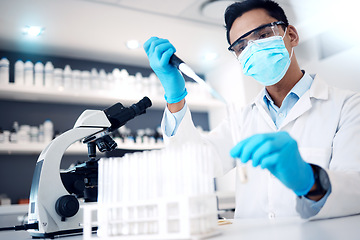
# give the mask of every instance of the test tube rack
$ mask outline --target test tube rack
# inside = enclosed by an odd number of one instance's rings
[[[161,199],[145,201],[140,201],[135,203],[109,204],[100,204],[89,206],[84,206],[84,239],[89,240],[96,240],[149,239],[204,239],[219,234],[217,227],[217,222],[216,199],[215,195],[204,195],[200,196],[188,197],[181,196],[171,199]],[[92,234],[92,227],[98,226],[98,235]],[[96,213],[100,220],[93,219]],[[99,209],[102,210],[99,216]],[[148,214],[144,215],[145,211]]]
[[[104,240],[141,239],[203,239],[218,234],[217,225],[217,204],[213,183],[214,168],[210,150],[206,145],[194,144],[184,144],[180,146],[138,153],[127,154],[121,158],[103,158],[99,160],[98,200],[97,205],[83,205],[84,219],[84,240],[94,240],[100,239]],[[98,227],[97,235],[92,234],[92,227]]]

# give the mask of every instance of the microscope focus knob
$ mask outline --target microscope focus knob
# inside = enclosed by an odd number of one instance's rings
[[[79,209],[79,203],[76,197],[71,195],[65,195],[57,199],[55,206],[56,212],[62,217],[62,221],[65,221],[65,218],[74,216],[78,211]]]

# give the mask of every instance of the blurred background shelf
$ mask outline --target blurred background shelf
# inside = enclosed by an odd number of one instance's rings
[[[109,106],[115,104],[116,102],[120,102],[125,106],[129,106],[139,101],[144,96],[135,92],[131,92],[125,96],[121,94],[117,94],[111,91],[100,90],[96,91],[87,91],[67,89],[58,89],[40,88],[32,86],[20,86],[9,84],[9,85],[0,85],[0,99],[7,100],[11,100],[36,102],[78,104],[76,105],[85,104],[94,104],[104,106]],[[209,98],[202,98],[194,96],[190,93],[186,99],[187,102],[190,108],[195,111],[208,111],[213,108],[225,107],[223,103],[215,99]],[[166,104],[165,99],[161,96],[148,96],[153,104],[152,108],[160,109],[164,109]],[[118,95],[122,95],[124,97],[119,97]]]

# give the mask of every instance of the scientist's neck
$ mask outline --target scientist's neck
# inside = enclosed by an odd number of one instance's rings
[[[303,76],[303,73],[300,68],[295,57],[293,57],[291,63],[287,72],[281,81],[276,84],[271,86],[267,86],[266,88],[269,94],[274,102],[276,106],[281,107],[281,105],[283,101],[286,96],[290,91]]]

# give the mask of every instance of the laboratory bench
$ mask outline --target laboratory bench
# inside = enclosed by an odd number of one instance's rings
[[[322,239],[331,240],[335,240],[344,239],[348,240],[360,238],[360,215],[356,215],[346,217],[311,221],[307,221],[296,218],[270,219],[241,219],[231,220],[231,224],[219,226],[219,234],[207,239],[216,240],[251,240],[258,240],[262,239],[271,240],[310,240],[314,239],[318,240]],[[17,232],[9,231],[0,232],[0,239],[13,240],[31,239],[30,235],[24,231]],[[59,239],[63,238],[65,240],[83,240],[82,235],[57,238]]]

